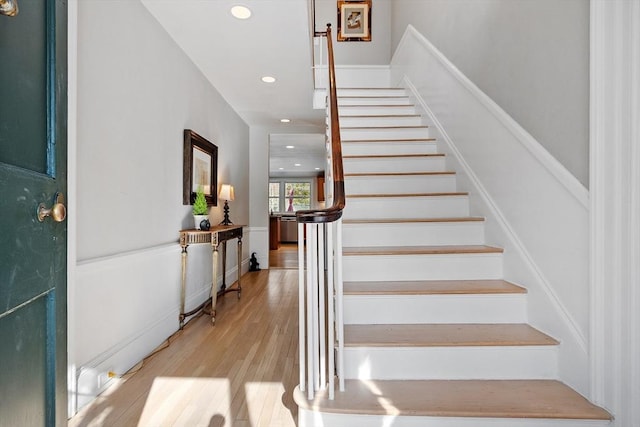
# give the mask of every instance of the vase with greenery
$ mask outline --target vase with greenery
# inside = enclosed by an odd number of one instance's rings
[[[197,190],[195,199],[193,205],[193,213],[195,225],[195,228],[199,230],[201,229],[200,224],[203,220],[207,219],[208,215],[208,208],[205,196],[203,190],[200,185]]]

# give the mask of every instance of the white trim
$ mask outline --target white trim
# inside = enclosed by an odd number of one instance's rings
[[[615,418],[615,425],[624,426],[638,425],[640,421],[640,391],[637,386],[640,381],[640,292],[638,288],[640,269],[638,262],[640,254],[640,150],[637,145],[640,138],[638,119],[640,115],[640,2],[619,0],[591,0],[590,113],[591,219],[591,389],[592,400],[610,410]]]
[[[599,112],[596,107],[605,96],[602,79],[595,79],[601,73],[606,63],[599,56],[605,48],[603,14],[604,2],[592,0],[590,6],[590,125],[590,174],[591,208],[590,226],[591,242],[591,261],[590,265],[591,289],[591,297],[590,308],[591,314],[590,329],[591,341],[590,345],[591,357],[590,361],[591,377],[591,399],[597,402],[603,402],[605,393],[604,385],[605,383],[604,374],[605,347],[602,340],[605,335],[605,323],[603,318],[605,314],[605,288],[601,284],[605,283],[605,269],[601,262],[594,262],[594,260],[604,259],[605,248],[597,244],[606,234],[606,228],[604,211],[606,206],[600,199],[605,193],[605,180],[600,178],[601,171],[598,163],[604,158],[606,148],[603,142],[606,138],[602,122],[607,110]]]
[[[416,101],[426,113],[430,120],[437,129],[445,142],[461,166],[480,196],[510,240],[530,269],[534,272],[546,295],[569,326],[572,334],[583,352],[587,353],[587,341],[585,335],[581,332],[577,323],[573,317],[562,303],[549,282],[511,226],[499,208],[461,154],[437,118],[433,113],[415,87],[406,76],[403,81],[405,86],[412,94]]]
[[[179,246],[177,240],[175,242],[162,244],[150,247],[130,251],[120,252],[116,254],[80,260],[76,263],[81,270],[84,266],[99,263],[110,263],[117,262],[121,259],[133,256],[147,255],[156,251],[161,252],[172,250],[178,250]]]
[[[567,190],[573,196],[587,209],[589,205],[589,192],[567,169],[510,116],[472,82],[418,31],[410,24],[398,46],[396,53],[400,51],[409,34],[420,42],[471,94],[513,134],[516,138]],[[394,55],[392,63],[396,60]]]

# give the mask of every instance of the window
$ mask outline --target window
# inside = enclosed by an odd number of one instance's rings
[[[285,182],[285,211],[290,212],[294,212],[300,210],[310,209],[310,202],[311,198],[310,196],[311,186],[309,182]]]
[[[295,212],[299,210],[311,209],[311,182],[289,181],[273,181],[269,183],[269,212]]]
[[[269,182],[269,212],[281,212],[280,203],[280,182]]]

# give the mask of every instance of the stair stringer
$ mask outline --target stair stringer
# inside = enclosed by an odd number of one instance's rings
[[[558,355],[559,379],[586,396],[590,395],[588,346],[586,337],[578,322],[556,292],[552,283],[539,265],[501,209],[499,205],[482,183],[421,94],[408,76],[404,75],[398,85],[407,89],[426,125],[430,126],[430,136],[436,139],[439,153],[445,154],[447,159],[447,169],[456,171],[458,190],[469,192],[470,214],[486,217],[485,234],[486,243],[504,248],[504,279],[523,285],[528,289],[528,323],[544,332],[560,340]]]

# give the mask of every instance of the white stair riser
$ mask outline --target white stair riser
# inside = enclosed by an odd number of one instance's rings
[[[394,172],[444,172],[446,168],[446,163],[445,156],[430,156],[426,157],[392,157],[382,158],[378,157],[360,158],[343,158],[343,164],[344,173],[371,173]]]
[[[298,411],[298,427],[412,427],[611,427],[610,421],[591,420],[545,419],[500,418],[446,417],[409,416],[394,415],[394,409],[392,401],[387,409],[390,415],[366,415],[322,412],[312,411],[300,407]]]
[[[428,223],[387,223],[359,224],[343,223],[343,245],[349,247],[359,246],[363,247],[378,246],[417,246],[440,245],[479,245],[484,244],[484,222],[480,221],[471,222],[450,222]]]
[[[558,374],[557,361],[557,346],[468,346],[464,347],[344,347],[345,379],[445,379],[449,380],[464,379],[556,379]]]
[[[369,127],[410,126],[423,126],[422,119],[420,116],[380,116],[356,117],[342,116],[340,119],[340,127]]]
[[[431,193],[456,192],[456,176],[452,174],[444,175],[411,175],[361,176],[345,176],[345,190],[347,195],[362,194],[370,194],[373,190],[377,194],[418,193]]]
[[[337,88],[337,94],[338,98],[343,97],[392,97],[405,96],[407,95],[405,89],[401,88]]]
[[[409,97],[404,96],[400,97],[338,97],[338,106],[360,106],[364,105],[366,106],[373,105],[377,106],[390,105],[413,105],[413,104]]]
[[[416,139],[429,138],[429,129],[426,127],[415,127],[399,128],[395,127],[387,128],[346,128],[342,125],[340,130],[341,139],[348,140],[368,140],[391,139]]]
[[[501,294],[497,295],[344,295],[344,324],[409,324],[432,323],[526,323],[526,294]]]
[[[414,105],[405,105],[397,106],[382,105],[348,106],[344,105],[339,110],[340,117],[345,116],[378,115],[393,115],[416,114],[416,109]]]
[[[437,154],[437,145],[435,141],[428,141],[412,141],[408,142],[398,141],[384,141],[362,142],[356,142],[342,141],[342,152],[343,156],[352,155],[397,155],[420,154]]]
[[[437,196],[415,197],[387,197],[357,198],[347,197],[347,203],[343,215],[344,219],[367,219],[422,218],[463,217],[469,215],[468,196]]]
[[[502,254],[441,254],[437,255],[344,255],[343,260],[343,277],[344,281],[427,280],[464,280],[501,279],[503,273]]]

